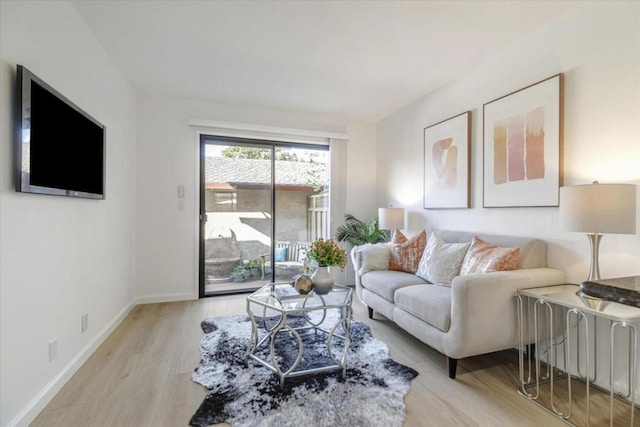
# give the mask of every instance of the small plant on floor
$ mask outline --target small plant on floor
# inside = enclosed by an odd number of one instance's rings
[[[245,268],[245,266],[235,266],[231,274],[231,278],[233,282],[243,282],[247,280],[251,275],[251,273],[250,269]]]
[[[231,279],[235,282],[242,282],[247,280],[252,277],[260,277],[262,272],[262,264],[259,259],[255,259],[250,261],[245,261],[243,265],[239,265],[235,266],[231,274]]]
[[[251,276],[260,276],[261,274],[261,264],[260,260],[256,259],[249,261],[243,266],[243,267],[248,270]]]

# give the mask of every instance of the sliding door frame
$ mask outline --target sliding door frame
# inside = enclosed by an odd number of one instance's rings
[[[222,290],[206,293],[205,288],[206,282],[204,257],[205,247],[205,233],[207,218],[205,196],[206,149],[207,145],[226,145],[244,147],[256,147],[271,150],[271,187],[270,191],[271,207],[271,244],[270,259],[271,265],[275,266],[275,256],[276,228],[276,175],[276,160],[275,151],[277,147],[308,149],[314,149],[331,150],[328,144],[289,142],[253,138],[220,136],[210,133],[202,132],[198,134],[199,146],[199,154],[198,211],[198,292],[199,298],[252,292],[259,288],[246,288],[238,290]],[[271,271],[269,281],[273,281],[275,277],[275,269]],[[329,195],[333,191],[330,178]]]

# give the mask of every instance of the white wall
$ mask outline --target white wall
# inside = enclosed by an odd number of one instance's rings
[[[134,93],[69,2],[2,2],[0,6],[0,319],[0,426],[27,425],[121,318],[132,307],[134,283],[135,157],[136,106]],[[18,63],[24,65],[105,125],[107,129],[107,163],[106,200],[100,201],[18,193],[13,190],[12,138],[15,67]],[[54,339],[58,341],[58,357],[50,363],[48,359],[48,343]],[[89,330],[81,334],[81,315],[89,313]]]
[[[484,103],[556,74],[565,73],[564,110],[564,185],[588,183],[592,181],[640,183],[640,3],[635,2],[590,2],[523,40],[515,42],[506,49],[468,71],[464,76],[411,104],[378,124],[377,204],[405,205],[409,211],[407,227],[412,234],[424,228],[453,229],[539,237],[549,242],[548,264],[566,271],[569,282],[578,283],[585,279],[589,268],[589,244],[584,234],[561,231],[558,226],[558,208],[482,208],[482,107]],[[451,210],[423,210],[423,128],[468,110],[472,111],[471,209]],[[637,234],[633,235],[604,235],[600,249],[600,265],[603,278],[640,274],[640,219]]]
[[[375,167],[375,124],[347,123],[337,118],[311,114],[224,105],[208,102],[147,95],[140,98],[138,113],[138,166],[137,285],[136,294],[141,302],[197,298],[197,292],[198,186],[198,144],[197,129],[188,125],[188,120],[192,118],[342,133],[347,133],[351,139],[346,143],[348,160],[347,177],[347,213],[351,208],[356,213],[375,215],[375,181],[371,178]],[[176,190],[179,185],[185,186],[184,209],[180,208]]]

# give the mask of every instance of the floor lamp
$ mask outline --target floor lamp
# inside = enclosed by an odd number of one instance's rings
[[[586,232],[591,246],[591,260],[588,281],[600,280],[599,261],[598,257],[600,240],[603,234],[636,234],[636,186],[632,184],[601,184],[595,182],[591,184],[560,187],[560,194],[559,214],[561,229],[567,231]]]

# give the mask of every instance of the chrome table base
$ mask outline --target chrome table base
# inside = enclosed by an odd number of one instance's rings
[[[266,293],[267,286],[247,298],[247,312],[251,320],[252,325],[251,334],[247,349],[247,356],[276,373],[280,378],[280,385],[284,388],[284,383],[287,378],[336,370],[342,370],[342,379],[346,378],[347,356],[350,340],[352,313],[351,309],[352,289],[336,285],[328,295],[312,295],[304,298],[280,301],[277,297]],[[325,366],[302,370],[297,370],[304,354],[304,343],[299,332],[307,329],[312,329],[317,333],[325,334],[327,354],[333,363]],[[295,338],[295,345],[297,349],[297,357],[290,367],[281,366],[276,355],[275,342],[277,335],[282,333],[288,333]],[[327,310],[338,310],[339,316],[335,322],[326,326]],[[334,354],[334,339],[341,339],[342,345],[338,347],[340,354]],[[294,316],[299,322],[303,319],[302,325],[292,326],[289,320]],[[268,357],[261,356],[260,351],[269,345]],[[314,319],[313,312],[320,313],[319,319]],[[277,319],[269,326],[267,319]],[[260,312],[258,317],[253,311],[257,308]],[[342,334],[337,333],[342,326]]]
[[[609,380],[609,425],[614,426],[614,398],[628,403],[630,426],[634,426],[636,364],[637,352],[637,330],[635,325],[640,319],[640,309],[616,303],[586,299],[580,294],[578,285],[559,285],[550,287],[522,289],[516,293],[519,339],[519,394],[547,410],[570,425],[574,425],[573,409],[575,398],[572,388],[572,380],[579,380],[585,384],[585,412],[586,426],[591,426],[591,388],[604,389],[595,383],[599,380],[597,368],[597,332],[598,318],[609,320],[611,337],[610,341]],[[616,330],[626,331],[628,338],[627,386],[625,392],[615,392]],[[567,399],[561,411],[555,385],[567,380]],[[541,385],[548,385],[549,395],[545,403],[540,397]],[[536,355],[532,355],[531,344],[535,345]],[[575,361],[575,371],[571,367]]]

